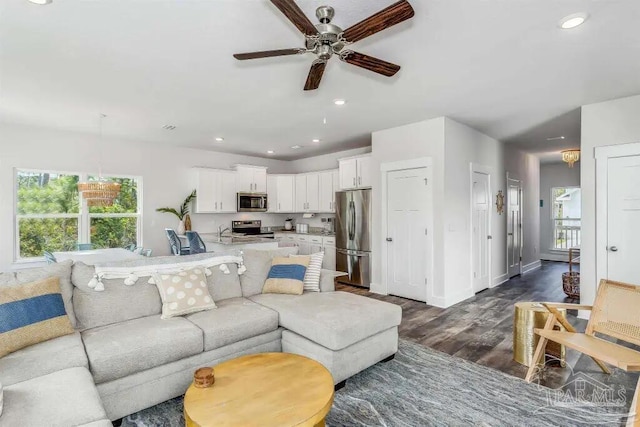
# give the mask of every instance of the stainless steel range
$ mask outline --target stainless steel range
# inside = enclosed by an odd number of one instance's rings
[[[246,221],[232,221],[232,232],[235,234],[249,235],[262,237],[265,238],[275,238],[274,232],[270,231],[262,231],[261,220],[250,220]]]

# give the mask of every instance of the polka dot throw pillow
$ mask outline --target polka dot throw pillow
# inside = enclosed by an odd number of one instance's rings
[[[159,291],[162,301],[162,319],[166,319],[215,308],[217,308],[208,290],[204,269],[200,268],[169,274],[167,273],[154,273],[154,279]]]

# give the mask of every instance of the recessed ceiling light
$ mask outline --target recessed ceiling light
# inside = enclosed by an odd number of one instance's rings
[[[303,147],[299,145],[295,145],[290,147],[293,149],[299,149]]]
[[[267,154],[274,154],[274,151],[273,150],[269,150],[268,149]]]
[[[564,140],[565,138],[565,136],[559,136],[557,137],[551,137],[547,138],[547,141]]]
[[[346,104],[346,100],[342,99],[336,99],[335,101],[334,99],[334,104],[338,106],[341,106]]]
[[[320,141],[320,139],[313,139],[312,142],[317,143],[321,142]]]
[[[166,126],[165,124],[162,128],[166,130],[175,130],[177,126],[168,124]]]
[[[559,24],[560,28],[565,29],[572,29],[577,27],[584,23],[587,19],[589,15],[586,13],[575,13],[565,17],[560,20]]]
[[[221,137],[217,137],[216,136],[215,141],[219,142],[223,142],[224,140],[225,139]]]
[[[42,5],[50,4],[53,1],[51,0],[29,0],[30,2],[35,4]]]

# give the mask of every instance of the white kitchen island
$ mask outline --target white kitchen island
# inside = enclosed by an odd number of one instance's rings
[[[200,235],[206,246],[207,252],[224,252],[232,250],[257,249],[263,250],[278,249],[278,242],[274,239],[265,238],[250,236],[224,236],[220,239],[217,233],[201,233]],[[181,235],[180,237],[183,246],[189,246],[186,236]]]

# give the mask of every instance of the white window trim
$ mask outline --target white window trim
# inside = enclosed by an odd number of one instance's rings
[[[573,189],[581,189],[581,186],[560,186],[556,187],[551,187],[550,192],[550,210],[550,218],[552,226],[552,234],[551,238],[553,246],[548,249],[552,252],[565,253],[569,253],[569,248],[555,248],[555,241],[556,221],[561,220],[578,220],[582,222],[582,218],[555,218],[553,213],[554,209],[554,189],[558,188]]]
[[[137,213],[97,213],[93,214],[89,212],[86,200],[81,199],[79,213],[44,214],[17,214],[18,192],[17,178],[19,172],[32,173],[46,173],[60,175],[71,175],[78,176],[80,181],[86,181],[89,177],[98,176],[96,173],[85,173],[64,171],[24,168],[14,168],[13,201],[14,241],[14,263],[42,262],[45,257],[24,258],[20,256],[20,242],[19,223],[20,219],[42,219],[77,218],[78,222],[78,244],[91,243],[90,226],[90,222],[91,218],[136,218],[136,240],[139,246],[143,246],[142,218],[143,198],[143,180],[141,176],[118,174],[103,174],[103,176],[128,179],[132,179],[137,181]]]

